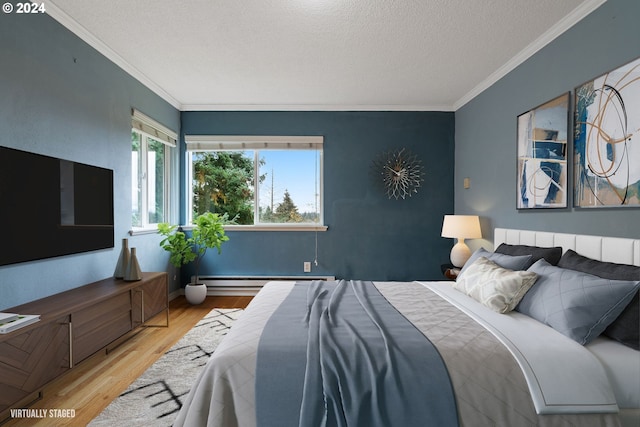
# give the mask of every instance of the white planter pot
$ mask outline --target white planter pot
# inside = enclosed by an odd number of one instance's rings
[[[197,305],[202,303],[205,299],[207,294],[207,289],[206,285],[202,284],[187,284],[185,288],[185,296],[188,302],[193,305]]]

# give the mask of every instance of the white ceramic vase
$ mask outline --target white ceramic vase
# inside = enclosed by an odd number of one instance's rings
[[[205,284],[187,284],[185,288],[185,296],[188,302],[193,305],[197,305],[202,303],[205,299],[207,295],[207,288]]]

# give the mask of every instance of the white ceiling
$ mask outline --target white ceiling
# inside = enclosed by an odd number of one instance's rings
[[[178,109],[187,110],[456,110],[607,0],[180,0],[47,0],[47,12]]]

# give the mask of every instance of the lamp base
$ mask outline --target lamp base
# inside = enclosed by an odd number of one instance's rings
[[[465,244],[463,239],[459,239],[458,243],[455,244],[451,251],[450,256],[451,263],[456,267],[461,268],[467,261],[471,257],[471,252],[468,246]]]

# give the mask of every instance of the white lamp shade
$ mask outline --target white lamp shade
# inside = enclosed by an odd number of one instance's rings
[[[451,238],[482,238],[481,230],[478,216],[472,215],[445,215],[443,223],[441,236]]]

